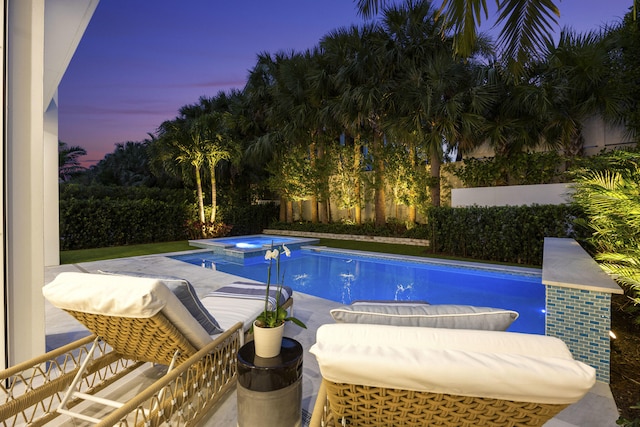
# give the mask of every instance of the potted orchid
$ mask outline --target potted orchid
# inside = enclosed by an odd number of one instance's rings
[[[280,258],[283,252],[288,258],[291,254],[290,250],[283,244],[280,250],[272,247],[265,254],[265,258],[268,262],[266,291],[264,309],[260,315],[256,318],[253,324],[254,340],[256,355],[263,357],[274,357],[279,354],[284,330],[284,325],[288,320],[303,328],[307,327],[302,321],[292,316],[288,316],[287,310],[282,307],[280,303],[282,287],[284,280],[284,275],[280,276]],[[270,306],[271,276],[274,259],[276,266],[276,277],[279,281],[275,301],[275,307]]]

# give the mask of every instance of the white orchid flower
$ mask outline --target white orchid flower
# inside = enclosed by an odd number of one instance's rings
[[[282,247],[284,254],[288,257],[290,257],[291,253],[291,252],[283,243]]]
[[[265,254],[265,260],[277,259],[279,252],[277,249],[272,249],[274,250],[267,250]]]

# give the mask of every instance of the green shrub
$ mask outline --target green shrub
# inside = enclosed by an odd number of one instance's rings
[[[229,234],[238,235],[259,233],[277,218],[279,208],[274,204],[255,205],[235,203],[226,203],[218,208],[217,222],[201,224],[197,219],[194,195],[192,191],[139,187],[93,186],[85,186],[74,184],[62,184],[60,188],[60,250],[84,249],[145,243],[150,243],[221,236]]]
[[[576,215],[576,210],[564,205],[535,205],[531,206],[475,207],[452,208],[446,207],[430,208],[427,213],[428,234],[432,252],[454,256],[498,262],[532,265],[541,265],[542,261],[544,237],[571,237],[575,234],[572,225]]]
[[[235,236],[242,235],[259,234],[279,217],[279,206],[274,203],[266,203],[253,205],[249,204],[243,205],[223,205],[219,206],[219,212],[221,220],[232,227],[230,233]]]
[[[463,160],[462,166],[448,166],[450,172],[461,180],[466,187],[486,187],[510,185],[520,185],[543,184],[566,181],[566,175],[559,169],[565,164],[565,159],[554,151],[550,152],[517,153],[507,157],[495,157],[483,159],[470,158]]]
[[[573,197],[573,203],[586,213],[576,224],[589,236],[581,242],[600,264],[602,268],[614,278],[623,288],[630,302],[627,309],[635,313],[635,321],[640,324],[640,220],[640,150],[618,150],[598,156],[589,165],[579,165],[574,171],[576,175],[575,191]]]
[[[119,200],[107,198],[101,199],[94,198],[84,199],[72,199],[60,200],[60,250],[67,250],[93,248],[134,244],[173,241],[186,239],[185,224],[191,213],[190,207],[184,201],[180,204],[149,199]]]

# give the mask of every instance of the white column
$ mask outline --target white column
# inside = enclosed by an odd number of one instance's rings
[[[6,236],[4,226],[4,212],[6,208],[6,202],[4,188],[5,162],[4,155],[4,151],[6,147],[6,133],[4,103],[1,108],[3,113],[0,116],[0,139],[2,143],[0,153],[0,225],[0,235],[2,238],[2,245],[0,245],[0,275],[3,279],[3,292],[0,292],[0,332],[0,363],[0,369],[7,369],[6,359],[7,351],[6,320],[6,310],[5,291],[8,284],[4,281],[5,275],[5,256]],[[4,25],[5,21],[5,6],[4,2],[0,2],[0,47],[1,59],[0,64],[2,68],[0,71],[1,80],[0,95],[0,99],[6,99],[6,76],[5,72],[6,60],[6,52],[4,42],[6,40],[7,30]]]
[[[44,215],[44,262],[45,266],[55,266],[59,265],[60,256],[59,233],[59,201],[58,168],[58,117],[57,92],[44,114]]]
[[[8,364],[12,365],[45,352],[44,301],[41,290],[44,282],[44,151],[43,77],[44,69],[44,0],[9,0],[7,9],[8,19],[7,75],[8,79],[6,185],[6,272],[7,348]]]

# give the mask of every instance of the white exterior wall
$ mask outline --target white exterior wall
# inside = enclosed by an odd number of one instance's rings
[[[627,130],[622,126],[614,126],[606,124],[600,116],[594,116],[583,121],[582,133],[584,140],[583,147],[584,155],[589,156],[597,154],[604,150],[610,150],[618,148],[628,147],[634,145]],[[464,156],[464,158],[480,158],[493,157],[495,153],[493,149],[487,141],[483,144]],[[542,146],[532,151],[547,151]]]
[[[58,118],[57,91],[56,95],[47,108],[44,115],[44,187],[44,204],[45,208],[44,223],[44,266],[54,266],[59,265],[60,260],[59,223],[59,201],[58,172]]]
[[[2,208],[0,214],[4,228],[0,230],[4,241],[0,251],[3,261],[0,267],[4,292],[0,292],[0,350],[3,356],[0,362],[0,370],[45,352],[45,325],[44,302],[41,289],[44,284],[45,265],[57,265],[59,261],[58,178],[58,135],[57,88],[99,0],[5,0],[0,3],[0,17],[6,16],[6,27],[1,27],[0,48],[3,54],[3,95],[2,116],[3,128],[2,141],[4,150],[0,150],[0,183],[5,180],[2,186]]]
[[[45,351],[44,304],[41,288],[44,283],[44,134],[43,96],[44,78],[44,25],[45,5],[43,0],[9,0],[7,9],[8,21],[7,73],[8,90],[6,160],[6,192],[5,197],[6,221],[5,286],[7,297],[5,318],[7,330],[5,359],[9,367]]]
[[[480,206],[505,206],[509,205],[516,206],[520,205],[547,204],[554,204],[552,205],[564,204],[568,202],[572,191],[569,184],[562,183],[558,184],[547,184],[510,186],[467,188],[452,189],[451,207],[460,207],[477,205]]]
[[[4,150],[7,146],[7,135],[5,117],[4,102],[2,108],[2,115],[0,115],[0,126],[1,132],[0,139],[2,143],[2,150],[0,150],[0,228],[0,235],[3,243],[0,247],[0,277],[5,277],[5,266],[6,262],[5,249],[7,242],[6,236],[4,212],[6,209],[6,203],[4,179],[5,173],[5,165]],[[1,78],[0,91],[1,98],[5,100],[7,95],[5,90],[7,86],[7,80],[5,72],[7,59],[5,45],[7,31],[4,25],[6,13],[4,2],[0,2],[0,26],[2,37],[0,37],[1,68],[0,73]],[[0,360],[0,369],[5,369],[7,366],[7,346],[6,333],[0,336],[0,351],[3,356]],[[0,308],[0,331],[6,331],[6,309]],[[6,307],[5,292],[0,292],[0,307]],[[5,278],[3,289],[5,291],[7,283]]]
[[[607,124],[599,117],[593,117],[584,121],[583,126],[584,146],[583,144],[584,154],[589,156],[597,154],[603,150],[608,150],[630,146],[632,143],[630,138],[623,126],[612,126]]]

